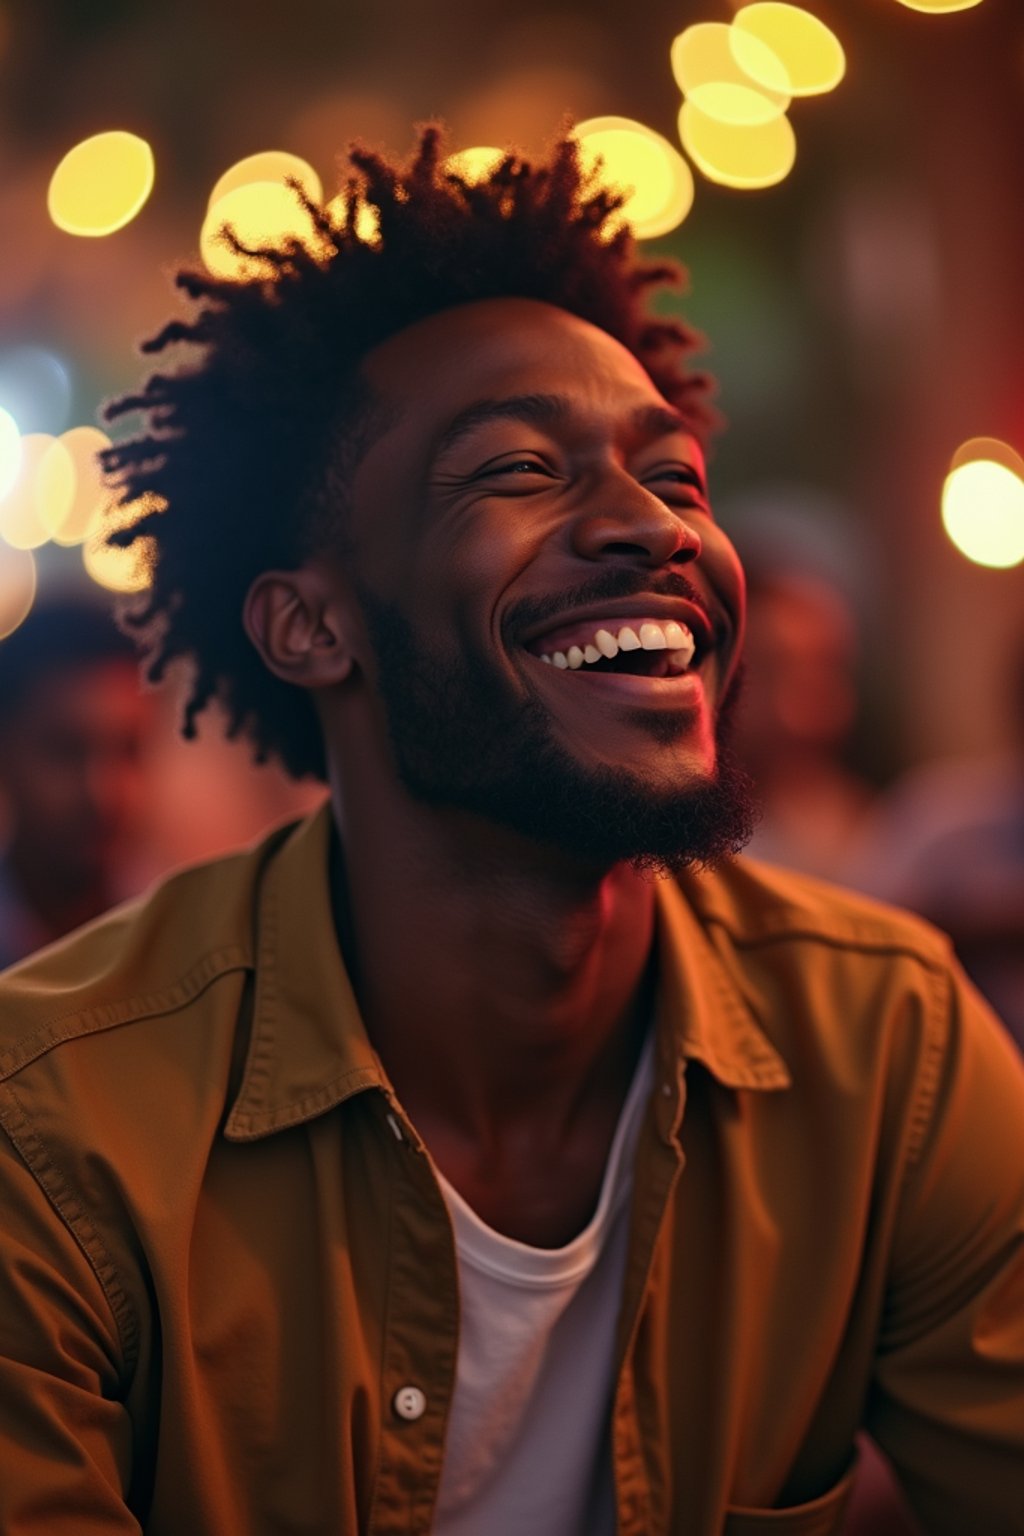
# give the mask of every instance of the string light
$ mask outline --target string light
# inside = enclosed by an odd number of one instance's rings
[[[733,45],[733,28],[723,23],[699,23],[688,28],[674,39],[670,51],[671,68],[679,88],[697,110],[720,121],[754,126],[771,121],[784,113],[791,100],[787,70],[771,48],[752,34],[746,40],[745,51],[757,68],[749,68]]]
[[[25,550],[37,548],[50,539],[50,527],[66,515],[74,495],[74,468],[67,452],[57,439],[46,433],[29,433],[21,439],[22,455],[19,473],[14,483],[0,503],[0,536],[12,547]]]
[[[356,234],[359,240],[366,244],[373,245],[379,243],[379,216],[376,208],[361,199],[357,205],[355,227]],[[339,230],[345,229],[348,221],[347,194],[341,192],[327,204],[325,211],[332,225]]]
[[[825,93],[835,88],[844,76],[846,67],[844,50],[836,35],[816,16],[798,6],[771,0],[755,0],[738,11],[729,30],[729,44],[741,68],[754,79],[771,88],[778,89],[775,71],[765,74],[766,55],[777,61],[783,72],[786,90],[793,96],[808,96]]]
[[[74,477],[72,496],[63,510],[55,504],[44,505],[41,515],[55,545],[70,546],[80,544],[87,537],[112,498],[105,484],[97,455],[112,444],[110,438],[99,429],[90,425],[74,427],[60,436],[59,442],[69,457]]]
[[[679,131],[683,147],[698,169],[709,179],[721,185],[740,190],[754,190],[769,187],[783,180],[792,168],[796,154],[795,134],[787,117],[781,116],[757,126],[724,123],[705,115],[688,100],[683,102],[679,116]]]
[[[244,281],[272,277],[275,270],[271,263],[235,250],[224,235],[226,225],[242,245],[254,251],[264,248],[280,250],[294,239],[316,253],[320,243],[319,236],[309,214],[299,201],[293,189],[280,182],[263,181],[238,185],[210,206],[200,233],[200,252],[207,269],[217,278]]]
[[[982,0],[897,0],[905,7],[922,13],[949,13],[973,8],[980,4]]]
[[[110,533],[128,525],[161,505],[157,497],[147,494],[135,502],[106,509],[103,516],[95,520],[89,535],[81,547],[83,565],[89,576],[99,585],[113,592],[129,594],[146,590],[151,584],[151,567],[155,552],[154,540],[149,537],[139,538],[127,549],[108,544],[106,540]]]
[[[1024,457],[1009,444],[1002,440],[986,436],[978,436],[965,441],[953,455],[950,466],[951,471],[973,461],[985,460],[1000,464],[1024,481]]]
[[[6,496],[18,479],[22,462],[22,451],[21,435],[17,423],[12,415],[4,408],[0,406],[0,502]]]
[[[948,474],[943,489],[941,515],[946,532],[956,547],[972,562],[994,568],[1010,568],[1024,561],[1024,481],[1004,464],[987,459],[975,459],[960,464]]]
[[[311,201],[318,204],[323,200],[323,186],[317,173],[307,161],[287,151],[272,150],[259,152],[235,162],[215,183],[208,200],[208,207],[212,207],[230,192],[239,187],[264,182],[285,185],[288,178],[297,180]]]
[[[12,548],[0,542],[0,642],[12,634],[26,618],[32,607],[37,589],[37,571],[35,559],[30,551]]]
[[[505,155],[504,151],[492,146],[472,146],[454,153],[446,158],[444,165],[445,170],[459,176],[465,181],[471,184],[485,180],[501,162]]]
[[[691,171],[680,154],[667,140],[645,125],[627,118],[605,116],[582,121],[576,129],[584,167],[597,172],[605,183],[628,193],[620,214],[638,239],[656,238],[677,227],[691,210],[694,196],[694,185]]]
[[[47,206],[52,221],[61,229],[76,236],[97,237],[108,235],[128,224],[145,204],[154,184],[155,164],[152,150],[144,139],[123,130],[114,130],[96,135],[77,144],[60,161],[49,183]]]

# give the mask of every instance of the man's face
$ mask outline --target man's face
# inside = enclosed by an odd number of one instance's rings
[[[420,801],[464,809],[603,865],[625,858],[669,866],[719,855],[745,837],[750,813],[736,776],[720,761],[715,721],[734,680],[743,616],[743,577],[733,547],[712,520],[700,448],[634,357],[607,334],[559,309],[530,300],[501,298],[455,308],[407,328],[372,352],[363,370],[390,423],[357,466],[349,512],[354,573],[366,626],[365,667],[403,784]]]
[[[66,884],[70,897],[78,888],[111,878],[138,823],[144,789],[143,746],[150,714],[149,700],[139,691],[136,665],[128,659],[76,665],[71,660],[64,671],[43,677],[20,706],[0,746],[0,783],[8,800],[20,857],[39,867],[39,880]]]

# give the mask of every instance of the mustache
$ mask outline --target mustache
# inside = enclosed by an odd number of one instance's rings
[[[575,587],[556,594],[521,599],[509,609],[503,628],[507,639],[527,628],[555,619],[565,612],[611,600],[623,600],[636,596],[656,596],[685,599],[701,610],[711,625],[712,618],[703,594],[681,573],[671,572],[655,578],[638,570],[608,568]]]

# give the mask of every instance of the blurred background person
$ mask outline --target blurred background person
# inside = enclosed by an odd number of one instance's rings
[[[152,721],[152,699],[140,689],[134,645],[117,628],[107,609],[88,597],[56,596],[39,602],[18,630],[0,643],[0,788],[7,834],[0,864],[0,963],[5,966],[72,929],[132,893],[141,884],[139,842],[147,798],[147,747]]]
[[[873,786],[854,764],[851,746],[858,715],[859,638],[853,608],[839,587],[820,574],[781,564],[774,567],[754,560],[748,570],[748,620],[744,694],[737,720],[736,747],[757,788],[763,815],[747,851],[754,856],[825,878],[835,878],[855,843],[874,794]]]
[[[1004,679],[1009,718],[1015,723],[1016,744],[1004,752],[966,755],[917,766],[901,777],[878,803],[842,874],[843,881],[868,893],[916,910],[948,932],[966,969],[1024,1051],[1024,629],[1007,655]]]

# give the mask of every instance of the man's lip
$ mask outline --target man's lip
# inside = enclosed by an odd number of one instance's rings
[[[562,630],[592,621],[613,620],[621,627],[626,623],[652,619],[664,622],[674,620],[687,626],[693,634],[697,655],[702,656],[717,643],[716,633],[710,617],[704,609],[691,601],[680,598],[638,595],[625,600],[609,601],[562,613],[554,619],[527,629],[518,639],[518,644],[535,654],[539,654],[539,641]]]
[[[706,697],[704,677],[696,670],[688,670],[677,675],[657,678],[641,674],[602,673],[581,668],[577,670],[562,670],[552,667],[544,667],[538,658],[530,658],[560,681],[571,678],[570,690],[578,684],[588,689],[620,696],[628,700],[657,708],[698,707]]]

